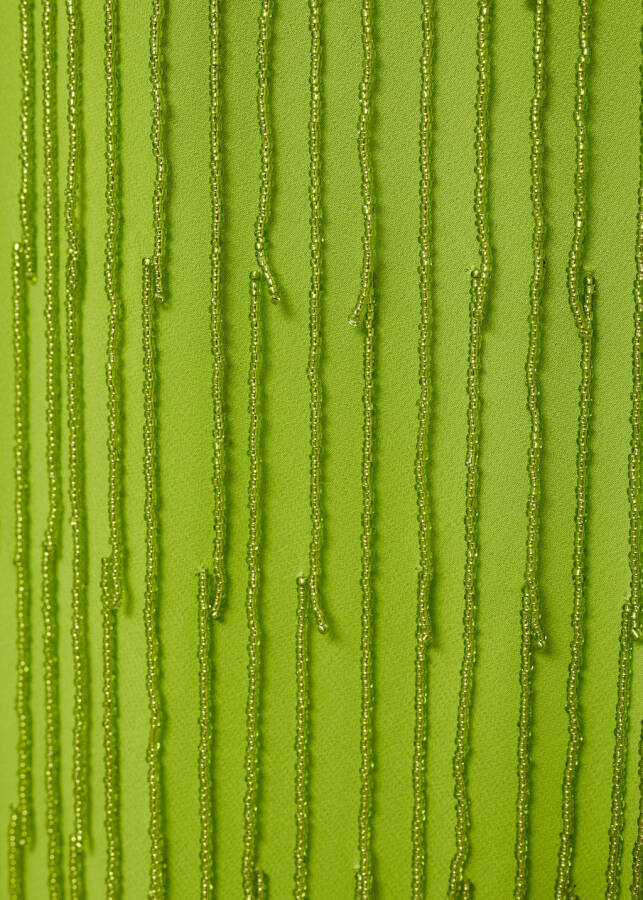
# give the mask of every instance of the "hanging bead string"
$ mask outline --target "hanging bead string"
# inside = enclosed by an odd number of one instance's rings
[[[533,61],[534,67],[534,92],[531,107],[531,193],[534,224],[532,241],[533,251],[533,267],[530,293],[529,346],[526,370],[529,409],[531,425],[528,459],[529,491],[527,507],[528,524],[526,573],[521,606],[521,630],[520,699],[518,749],[518,786],[516,832],[516,869],[514,893],[517,900],[524,900],[528,895],[529,872],[530,772],[531,735],[533,711],[533,647],[544,648],[545,637],[542,629],[538,585],[538,560],[540,493],[540,464],[542,439],[539,403],[538,370],[540,347],[540,314],[544,271],[544,228],[542,162],[543,156],[542,113],[544,89],[544,61],[543,57],[545,14],[545,0],[537,0],[534,15]]]
[[[373,60],[372,0],[363,0],[362,7],[363,73],[360,89],[359,154],[361,169],[364,222],[363,247],[363,260],[358,301],[349,319],[349,323],[355,327],[358,323],[372,291],[373,271],[373,250],[374,228],[372,174],[370,160],[369,140],[370,132],[370,102]]]
[[[212,718],[212,702],[211,639],[210,635],[212,608],[208,594],[208,579],[205,569],[198,572],[198,618],[199,640],[198,650],[199,668],[199,723],[200,735],[198,759],[200,835],[200,869],[201,873],[200,892],[202,900],[210,900],[214,895],[214,869],[213,846],[214,826],[212,810],[212,755],[211,751],[213,731]]]
[[[265,875],[257,869],[258,835],[259,759],[259,740],[261,652],[260,628],[257,604],[260,585],[260,521],[260,464],[259,460],[260,422],[260,323],[259,312],[260,272],[253,272],[250,278],[250,306],[251,340],[249,386],[250,397],[249,406],[250,421],[249,438],[249,454],[250,472],[248,493],[249,515],[247,615],[249,636],[248,645],[248,691],[246,712],[247,732],[247,742],[245,763],[246,773],[246,791],[244,805],[244,844],[242,866],[244,900],[259,900],[266,895]]]
[[[11,808],[9,853],[10,897],[23,897],[24,850],[31,843],[32,794],[32,733],[30,664],[31,660],[31,583],[29,557],[30,539],[29,514],[29,453],[28,438],[29,416],[28,353],[28,314],[26,288],[26,261],[23,243],[14,243],[12,255],[14,395],[14,559],[16,573],[16,612],[17,674],[15,707],[18,727],[17,804]]]
[[[117,636],[116,619],[117,613],[111,591],[113,591],[113,559],[103,558],[101,564],[101,582],[103,633],[103,720],[105,825],[107,862],[105,884],[107,900],[117,900],[121,895],[122,872],[120,818],[119,749],[117,677]]]
[[[310,339],[308,370],[311,398],[311,499],[312,531],[310,547],[310,568],[309,585],[311,606],[320,632],[325,633],[328,627],[319,600],[320,559],[323,524],[321,501],[321,433],[322,391],[319,374],[321,347],[320,305],[321,279],[321,195],[320,174],[321,166],[320,143],[320,107],[321,89],[320,85],[321,47],[320,14],[319,0],[310,0],[311,61],[310,90],[311,110],[309,132],[310,169],[311,239]]]
[[[632,608],[629,602],[623,607],[619,652],[616,716],[609,835],[609,848],[606,899],[615,900],[620,897],[626,786],[627,778],[627,759],[633,647],[632,630]]]
[[[637,835],[635,841],[633,850],[632,869],[633,880],[631,887],[631,892],[633,900],[639,900],[643,895],[643,722],[641,722],[641,730],[639,746],[639,807]]]
[[[212,216],[211,231],[211,343],[213,363],[214,471],[213,477],[214,495],[214,542],[213,563],[215,584],[212,614],[216,619],[220,614],[225,587],[225,566],[224,562],[225,524],[224,441],[223,369],[224,361],[222,348],[221,273],[221,191],[219,101],[219,0],[210,0],[210,116]]]
[[[35,136],[35,109],[33,97],[34,87],[34,13],[32,0],[20,0],[19,5],[20,29],[21,41],[20,52],[21,88],[20,128],[20,148],[21,176],[19,196],[19,207],[22,236],[21,240],[24,251],[26,279],[33,280],[36,274],[35,220],[35,154],[34,150]]]
[[[321,88],[320,84],[321,48],[320,9],[318,0],[310,0],[311,63],[310,86],[311,109],[309,130],[311,229],[310,344],[308,363],[308,372],[311,396],[311,484],[310,488],[312,529],[309,553],[310,576],[298,578],[296,677],[297,681],[296,730],[295,814],[296,830],[295,855],[295,896],[300,900],[308,896],[309,789],[309,742],[310,736],[308,631],[307,610],[309,601],[320,633],[327,633],[328,627],[319,600],[320,560],[323,523],[321,503],[321,417],[322,397],[319,369],[321,350],[320,303],[321,283],[321,261],[320,108]]]
[[[106,226],[104,271],[106,296],[109,304],[107,356],[106,374],[108,397],[108,505],[112,585],[110,593],[116,606],[120,605],[123,576],[122,524],[123,518],[122,500],[121,433],[122,427],[120,353],[122,344],[121,327],[121,306],[118,294],[118,271],[120,255],[119,234],[120,199],[118,193],[118,161],[119,127],[117,81],[117,45],[116,0],[105,0],[105,62],[106,96],[105,156],[106,160]]]
[[[259,212],[256,225],[256,259],[266,281],[272,301],[278,303],[279,299],[276,282],[266,256],[265,241],[265,230],[269,212],[271,192],[271,149],[270,130],[267,109],[269,39],[269,21],[272,15],[271,0],[262,0],[261,14],[259,21],[258,64],[258,110],[261,141],[261,171]]]
[[[370,99],[373,62],[373,33],[371,0],[362,0],[363,75],[360,87],[359,154],[361,167],[364,220],[364,256],[359,299],[355,309],[349,318],[349,323],[356,326],[365,307],[363,423],[362,497],[363,513],[361,584],[362,591],[360,684],[361,696],[360,729],[360,781],[358,827],[358,870],[356,874],[356,900],[364,900],[372,895],[373,885],[371,836],[373,792],[373,658],[372,538],[373,500],[372,471],[373,441],[374,369],[374,298],[372,249],[374,225],[370,152]]]
[[[431,541],[431,508],[428,479],[428,461],[431,406],[431,363],[430,352],[432,320],[431,285],[431,177],[432,99],[433,11],[432,0],[423,0],[422,18],[423,36],[420,149],[421,180],[420,189],[421,205],[420,228],[420,285],[421,307],[420,334],[420,394],[417,450],[415,467],[418,508],[420,566],[416,632],[415,685],[415,717],[413,763],[412,870],[412,900],[422,900],[425,895],[426,871],[426,759],[428,692],[427,676],[428,648],[431,638],[429,603],[432,574]]]
[[[631,598],[632,602],[632,626],[634,639],[639,640],[642,628],[641,617],[641,592],[640,547],[641,526],[639,505],[641,473],[641,401],[643,390],[642,351],[643,319],[643,81],[642,84],[640,169],[641,177],[639,191],[638,230],[636,250],[636,275],[634,291],[635,306],[633,348],[633,380],[631,421],[632,425],[632,442],[629,463],[630,539]]]
[[[46,457],[48,488],[48,507],[46,528],[43,543],[42,570],[43,657],[45,706],[45,786],[48,886],[50,899],[61,897],[61,865],[62,843],[60,808],[61,804],[58,639],[58,609],[56,567],[58,555],[60,516],[59,504],[60,486],[60,409],[58,396],[59,378],[58,268],[59,250],[57,188],[58,151],[56,105],[56,0],[43,0],[43,97],[44,167],[45,305],[46,369]]]
[[[24,897],[24,873],[22,855],[22,849],[19,845],[19,840],[20,818],[18,809],[14,804],[10,808],[10,814],[8,836],[8,877],[9,897],[13,900],[18,900]]]
[[[296,673],[297,696],[296,705],[296,723],[295,814],[296,835],[295,850],[295,889],[294,894],[297,900],[305,900],[308,896],[309,789],[309,748],[310,720],[308,628],[309,579],[301,575],[297,580],[297,590]]]
[[[165,842],[162,824],[162,731],[160,653],[158,630],[158,495],[156,406],[157,384],[155,320],[153,307],[154,293],[154,262],[148,257],[143,259],[143,332],[144,372],[144,465],[145,499],[144,506],[146,545],[144,618],[146,642],[146,683],[150,713],[150,727],[147,756],[150,817],[149,831],[151,844],[150,882],[148,896],[160,900],[165,897],[166,879]]]
[[[478,8],[478,37],[477,42],[478,76],[475,152],[476,158],[475,219],[481,266],[472,270],[470,316],[469,359],[467,379],[468,397],[468,427],[467,431],[465,532],[466,550],[465,578],[464,645],[457,718],[456,743],[453,765],[456,812],[456,851],[450,866],[449,897],[470,898],[473,888],[465,874],[470,848],[470,821],[467,770],[476,647],[477,577],[478,543],[477,526],[479,499],[479,473],[478,468],[480,400],[479,380],[483,313],[487,298],[491,261],[487,207],[488,184],[487,165],[488,146],[489,38],[490,2],[480,0]]]
[[[122,418],[120,392],[121,308],[118,293],[118,269],[120,256],[119,231],[118,157],[119,127],[117,81],[117,0],[105,0],[105,58],[106,104],[105,109],[106,213],[105,260],[104,265],[105,291],[109,306],[106,375],[108,399],[108,513],[110,537],[110,557],[102,559],[103,687],[104,785],[107,858],[105,886],[108,900],[114,900],[121,895],[122,872],[120,818],[119,751],[117,673],[117,609],[122,595],[122,497],[121,476]]]
[[[579,685],[582,667],[584,632],[586,493],[589,425],[591,406],[592,313],[595,284],[593,275],[585,274],[581,282],[582,249],[586,225],[586,204],[585,189],[586,167],[586,70],[589,53],[589,0],[580,0],[580,51],[577,67],[577,90],[575,116],[577,135],[576,203],[574,219],[575,228],[568,270],[568,278],[570,301],[581,342],[581,374],[577,466],[577,501],[575,523],[573,572],[574,596],[572,626],[571,656],[567,688],[567,708],[569,719],[569,736],[563,782],[562,820],[555,894],[557,900],[569,897],[573,884],[573,845],[576,804],[576,778],[582,741],[582,726],[580,718]]]
[[[72,547],[72,643],[74,691],[72,757],[73,829],[70,841],[70,894],[74,900],[84,896],[84,862],[85,832],[88,820],[87,806],[88,726],[86,607],[85,581],[86,561],[86,537],[84,531],[84,516],[85,496],[82,463],[83,432],[79,338],[79,288],[78,284],[79,244],[78,207],[80,91],[79,13],[76,0],[66,0],[68,34],[67,47],[67,120],[69,132],[69,143],[64,215],[67,246],[65,281],[68,419],[69,437],[69,477]]]
[[[161,60],[162,18],[163,11],[162,0],[152,0],[152,12],[150,26],[150,71],[153,103],[152,112],[152,146],[156,167],[153,200],[153,226],[154,230],[153,279],[154,298],[158,303],[165,300],[163,264],[165,249],[164,205],[165,201],[166,167],[163,128],[163,116],[164,110],[162,84]]]

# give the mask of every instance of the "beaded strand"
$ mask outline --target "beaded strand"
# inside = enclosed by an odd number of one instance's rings
[[[34,281],[36,274],[35,218],[35,107],[33,98],[34,88],[34,19],[33,0],[19,0],[20,36],[21,103],[20,108],[20,151],[21,173],[19,197],[19,207],[22,236],[21,240],[24,252],[26,278]]]
[[[370,160],[370,96],[373,61],[373,33],[371,0],[363,0],[362,10],[363,76],[360,88],[359,151],[361,169],[364,218],[364,261],[358,303],[349,320],[350,324],[356,325],[365,306],[363,424],[362,492],[362,554],[361,577],[362,602],[361,606],[360,713],[360,780],[358,826],[358,870],[356,874],[356,899],[363,900],[372,896],[373,886],[372,859],[372,835],[373,775],[374,766],[373,751],[373,612],[372,577],[373,488],[372,479],[373,457],[374,357],[374,318],[375,308],[372,263],[372,246],[374,230],[371,165]]]
[[[46,350],[45,364],[46,394],[46,459],[48,490],[48,508],[42,555],[43,658],[45,709],[45,786],[48,888],[50,900],[61,897],[61,864],[62,848],[61,815],[58,627],[57,566],[60,523],[59,497],[60,493],[60,442],[59,365],[58,272],[59,250],[57,186],[58,148],[56,102],[56,32],[57,0],[43,0],[43,118],[44,150],[45,328]]]
[[[70,841],[70,895],[75,900],[84,896],[84,863],[85,831],[88,820],[87,801],[88,735],[87,638],[85,573],[86,569],[86,538],[84,526],[85,493],[82,466],[83,422],[81,392],[81,359],[77,344],[79,337],[79,301],[78,269],[80,249],[77,218],[79,165],[80,80],[79,15],[77,0],[66,0],[68,34],[67,47],[67,117],[69,140],[64,216],[67,241],[65,280],[68,422],[69,434],[69,479],[72,545],[72,598],[71,603],[74,698],[72,752],[73,829]]]
[[[222,348],[221,273],[221,183],[220,160],[219,90],[219,0],[210,0],[210,127],[212,218],[211,227],[211,344],[213,363],[213,391],[214,444],[213,467],[214,505],[214,548],[213,552],[214,588],[212,614],[216,619],[220,614],[225,588],[224,546],[226,529],[225,514],[224,445],[225,438],[223,394],[223,373],[224,361]]]
[[[641,529],[639,504],[641,480],[641,403],[643,388],[642,353],[643,319],[643,81],[641,82],[642,97],[640,114],[641,122],[640,175],[637,243],[636,248],[636,276],[634,290],[635,311],[634,316],[632,410],[631,418],[632,430],[631,452],[629,459],[630,540],[631,595],[632,601],[632,626],[634,639],[639,640],[641,633],[641,591],[640,546]]]
[[[120,352],[122,344],[122,314],[118,288],[118,274],[120,262],[120,235],[119,231],[120,199],[118,188],[118,159],[117,154],[120,138],[117,84],[117,0],[105,0],[105,45],[106,113],[105,136],[106,184],[106,225],[104,269],[105,291],[109,307],[106,375],[108,398],[108,510],[110,537],[111,575],[112,585],[110,593],[116,606],[120,605],[122,595],[123,565],[122,533],[123,511],[122,491],[121,436],[122,425]]]
[[[151,849],[149,897],[160,900],[165,897],[166,883],[165,841],[163,832],[162,801],[162,702],[160,684],[160,651],[158,629],[158,595],[159,591],[158,568],[158,490],[156,402],[157,386],[154,275],[154,262],[147,256],[143,261],[144,438],[144,470],[145,492],[144,513],[146,534],[144,621],[146,644],[146,683],[150,713],[150,728],[147,753],[150,818],[149,829]]]
[[[117,610],[110,592],[114,590],[113,579],[113,559],[104,557],[101,562],[101,583],[103,630],[103,720],[105,828],[106,838],[106,870],[105,887],[107,900],[117,900],[121,895],[122,870],[120,816],[119,745],[117,676],[117,631],[116,622]]]
[[[476,650],[477,574],[478,546],[477,524],[479,501],[479,473],[478,468],[480,399],[479,380],[483,314],[487,298],[491,261],[487,209],[488,181],[487,170],[488,136],[487,115],[489,91],[489,34],[490,0],[480,0],[478,7],[478,37],[477,41],[478,75],[475,140],[476,180],[474,208],[480,263],[471,273],[471,289],[469,355],[467,382],[468,389],[465,534],[466,550],[465,578],[464,647],[458,705],[455,751],[453,765],[456,812],[456,853],[451,861],[448,898],[470,898],[473,888],[465,874],[470,848],[470,820],[467,778],[467,763]]]
[[[606,877],[607,883],[606,896],[607,900],[616,900],[620,897],[626,786],[630,703],[633,654],[632,621],[632,607],[630,603],[626,603],[623,608],[619,650],[616,715],[612,781],[608,863]]]
[[[632,878],[631,892],[633,900],[639,900],[643,895],[643,722],[642,720],[639,747],[639,807],[637,833],[633,849],[632,866]]]
[[[200,841],[200,893],[202,900],[210,900],[214,895],[214,868],[213,847],[214,825],[212,811],[212,755],[211,751],[213,731],[212,720],[212,704],[211,637],[210,633],[212,608],[208,595],[208,579],[206,571],[202,569],[198,574],[198,628],[199,640],[198,649],[199,671],[199,724],[200,734],[198,760],[199,793]]]
[[[269,36],[269,21],[272,15],[271,0],[263,0],[259,22],[258,61],[258,111],[261,142],[261,170],[259,211],[256,224],[255,246],[257,263],[265,278],[272,301],[278,303],[279,299],[276,282],[267,259],[265,244],[265,232],[269,211],[271,192],[271,148],[270,131],[267,107]]]
[[[165,300],[163,264],[165,251],[164,209],[166,184],[166,164],[163,129],[163,117],[164,111],[161,62],[161,39],[163,7],[163,0],[152,0],[152,11],[150,23],[150,74],[152,90],[152,129],[151,134],[153,154],[156,166],[153,199],[154,250],[152,258],[153,264],[153,282],[154,298],[158,303]]]
[[[363,73],[360,88],[360,108],[358,144],[361,172],[364,221],[363,246],[363,260],[358,301],[349,318],[349,323],[355,327],[359,323],[362,313],[371,295],[373,286],[373,257],[374,223],[372,177],[369,142],[370,138],[370,103],[374,48],[373,49],[372,4],[371,0],[363,0],[362,7]]]
[[[296,830],[295,853],[295,886],[294,895],[297,900],[305,900],[309,894],[308,888],[309,796],[308,788],[309,778],[309,743],[310,721],[308,625],[309,579],[300,575],[296,581],[298,597],[296,643],[296,734],[295,743],[296,757],[295,780],[295,820]]]
[[[576,203],[574,218],[574,233],[568,268],[568,281],[570,302],[581,342],[581,373],[577,463],[577,500],[575,522],[573,573],[574,599],[572,617],[571,657],[568,678],[566,707],[569,719],[569,736],[563,780],[562,824],[555,892],[556,900],[564,900],[569,896],[573,883],[573,843],[576,807],[576,780],[582,741],[582,725],[580,717],[579,686],[582,668],[584,632],[585,584],[585,542],[588,445],[591,404],[591,366],[593,297],[595,290],[594,276],[586,272],[581,281],[582,249],[586,226],[586,204],[585,189],[586,167],[586,71],[589,54],[589,0],[580,0],[579,56],[577,66],[577,88],[575,116],[577,134]]]
[[[28,438],[29,416],[28,351],[28,317],[24,245],[15,242],[12,254],[14,396],[14,560],[16,575],[16,619],[17,675],[15,707],[18,727],[17,804],[11,808],[10,821],[9,862],[10,894],[11,898],[24,896],[23,880],[24,850],[31,843],[32,825],[32,733],[30,662],[31,658],[31,577],[29,559],[30,537],[29,508],[29,451]]]
[[[428,460],[431,407],[431,361],[430,354],[432,319],[431,284],[431,175],[433,12],[432,0],[423,0],[422,18],[423,34],[420,155],[421,177],[420,191],[421,203],[420,232],[420,291],[421,301],[419,381],[420,393],[417,447],[415,468],[418,509],[420,566],[417,608],[415,674],[415,712],[413,768],[412,865],[412,900],[422,900],[425,895],[426,871],[426,760],[428,693],[427,675],[428,649],[431,638],[429,603],[432,575],[431,540],[431,508],[428,479]]]
[[[310,341],[308,371],[311,399],[311,419],[310,423],[311,443],[311,495],[312,533],[310,547],[310,575],[308,580],[312,610],[320,633],[326,632],[328,627],[319,600],[320,559],[323,524],[321,501],[321,434],[322,392],[319,374],[321,347],[320,307],[321,277],[321,196],[320,173],[321,166],[320,143],[320,108],[321,90],[320,85],[321,47],[320,14],[319,0],[310,0],[311,61],[310,88],[311,113],[309,130],[311,231]]]
[[[266,895],[265,873],[257,869],[258,843],[259,749],[261,649],[260,628],[257,604],[260,587],[260,454],[259,449],[260,433],[260,319],[259,314],[260,272],[254,271],[250,278],[250,306],[251,340],[249,386],[249,455],[250,471],[248,493],[249,512],[248,567],[248,581],[246,610],[249,636],[248,641],[248,691],[246,711],[247,741],[245,761],[246,779],[246,790],[244,804],[244,833],[242,867],[242,886],[245,900],[262,900]]]
[[[533,60],[534,66],[534,92],[531,107],[531,192],[533,220],[533,267],[530,291],[529,346],[526,370],[529,409],[531,424],[528,458],[529,491],[527,507],[528,522],[525,584],[522,591],[521,620],[520,706],[518,748],[518,784],[515,855],[516,861],[514,896],[519,900],[527,900],[529,878],[529,852],[531,737],[533,710],[533,649],[544,649],[545,639],[541,622],[538,583],[538,560],[540,493],[540,461],[542,449],[542,430],[538,396],[541,302],[544,272],[544,223],[542,166],[543,156],[542,113],[544,89],[544,58],[545,0],[537,0],[534,15]]]

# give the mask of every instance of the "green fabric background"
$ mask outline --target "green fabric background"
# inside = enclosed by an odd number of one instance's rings
[[[494,267],[483,349],[478,657],[470,761],[473,836],[470,875],[482,900],[512,896],[516,779],[520,601],[525,562],[528,425],[525,370],[530,269],[529,104],[532,96],[532,5],[524,0],[493,0],[491,40],[490,220]],[[209,345],[208,14],[205,0],[166,3],[169,304],[158,312],[162,509],[162,635],[169,896],[191,899],[199,894],[197,768],[197,567],[208,564],[212,545],[211,358]],[[422,4],[418,0],[376,3],[373,162],[377,187],[375,797],[373,843],[378,897],[409,896],[417,540],[414,466],[418,408],[419,114]],[[324,0],[323,19],[324,595],[333,633],[326,639],[312,633],[311,895],[314,898],[351,898],[357,861],[362,335],[346,323],[357,296],[363,227],[357,150],[358,84],[361,76],[360,5],[357,0]],[[588,263],[597,275],[585,668],[581,694],[586,734],[579,777],[576,889],[583,900],[602,897],[606,862],[620,607],[629,592],[627,462],[638,178],[641,5],[633,0],[594,0],[590,86]],[[274,899],[292,894],[294,846],[295,576],[307,570],[308,510],[308,8],[305,0],[275,0],[270,102],[276,163],[269,246],[284,302],[262,307],[264,328],[261,861]],[[454,846],[451,766],[462,643],[465,393],[470,270],[477,257],[473,222],[476,3],[435,0],[433,444],[434,643],[429,660],[428,897],[443,897]],[[548,3],[546,120],[547,273],[541,357],[544,436],[541,560],[547,651],[536,658],[531,896],[553,896],[567,727],[564,707],[572,599],[571,571],[580,347],[567,298],[565,270],[572,232],[577,5],[573,0]],[[248,274],[253,267],[259,139],[256,114],[258,2],[222,0],[223,264],[230,584],[223,623],[214,627],[216,810],[218,897],[240,898],[246,713],[247,372],[249,370]],[[148,874],[146,743],[147,740],[143,616],[141,258],[152,250],[148,5],[140,0],[120,3],[128,605],[119,622],[124,896],[144,897]],[[103,895],[100,558],[108,552],[105,355],[108,306],[102,284],[104,234],[104,77],[102,3],[83,1],[84,165],[83,308],[90,569],[92,846],[87,858],[88,897]],[[15,3],[0,8],[0,896],[5,896],[8,807],[16,795],[10,246],[18,238],[19,27]],[[28,897],[45,898],[42,625],[38,581],[46,505],[42,267],[30,293],[35,846],[27,865]],[[60,559],[64,837],[71,827],[70,529],[66,494]],[[628,890],[637,801],[636,746],[642,712],[641,651],[636,649],[623,886]],[[42,258],[41,7],[37,4],[38,247]],[[59,9],[61,175],[66,163],[64,9]]]

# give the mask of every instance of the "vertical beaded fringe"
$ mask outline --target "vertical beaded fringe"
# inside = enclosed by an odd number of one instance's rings
[[[464,645],[456,729],[456,746],[453,763],[454,791],[456,810],[456,853],[451,861],[448,898],[469,898],[473,890],[471,882],[465,877],[470,848],[470,822],[467,768],[476,647],[477,578],[478,545],[477,526],[479,499],[479,473],[478,469],[480,398],[479,384],[483,315],[487,299],[491,262],[487,210],[488,181],[487,170],[488,137],[489,55],[490,0],[480,0],[478,7],[478,88],[476,106],[475,154],[476,158],[476,183],[474,209],[481,265],[472,271],[470,316],[469,357],[467,380],[468,393],[465,532],[466,552],[465,575]]]

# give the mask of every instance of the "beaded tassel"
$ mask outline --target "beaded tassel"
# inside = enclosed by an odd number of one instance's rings
[[[60,516],[59,504],[60,486],[60,412],[58,396],[59,380],[58,266],[59,254],[57,183],[58,149],[56,107],[56,28],[57,0],[43,0],[43,93],[44,173],[45,305],[46,370],[46,460],[48,487],[48,507],[46,528],[43,543],[42,574],[43,654],[45,709],[45,788],[48,885],[50,900],[61,897],[61,865],[62,843],[60,811],[61,804],[58,639],[58,608],[56,568],[58,555]]]
[[[362,13],[363,60],[363,76],[360,88],[359,153],[361,167],[364,219],[364,258],[358,303],[349,319],[350,324],[356,325],[365,307],[362,490],[363,514],[361,590],[362,588],[360,681],[361,691],[360,755],[360,781],[358,827],[358,870],[356,874],[356,899],[363,900],[372,896],[373,886],[371,837],[373,792],[373,634],[372,560],[373,502],[372,470],[373,466],[374,350],[375,337],[374,326],[373,245],[374,223],[370,153],[370,101],[373,60],[372,0],[363,0]]]
[[[279,302],[276,282],[267,259],[265,244],[265,232],[269,211],[271,192],[271,148],[270,131],[267,107],[269,36],[269,21],[272,15],[271,0],[263,0],[259,22],[258,61],[258,110],[261,144],[261,170],[259,211],[256,224],[255,245],[257,263],[265,278],[272,301]]]
[[[17,804],[11,808],[10,822],[9,865],[10,898],[24,897],[24,851],[31,841],[32,795],[32,720],[30,703],[31,689],[30,665],[31,655],[31,583],[29,559],[30,538],[29,517],[29,450],[28,441],[29,407],[27,324],[28,318],[24,244],[14,243],[12,257],[13,311],[14,411],[14,561],[16,572],[17,676],[15,705],[18,727]]]
[[[631,888],[631,892],[633,900],[640,900],[643,896],[643,723],[642,721],[639,748],[639,809],[637,834],[634,845],[632,863],[632,874],[633,878]]]
[[[296,831],[295,854],[295,886],[294,895],[297,900],[305,900],[308,896],[308,851],[309,829],[308,811],[309,797],[308,791],[309,775],[309,724],[310,716],[309,681],[308,622],[309,582],[303,575],[297,578],[298,603],[297,608],[296,657],[296,682],[297,686],[295,747],[296,753],[295,784],[295,819]]]
[[[470,847],[470,820],[467,778],[467,762],[476,649],[477,573],[478,547],[477,524],[479,500],[479,477],[478,464],[480,399],[479,380],[483,314],[487,298],[491,259],[488,229],[487,202],[488,187],[487,165],[488,143],[487,113],[489,90],[489,53],[488,49],[490,9],[489,0],[480,0],[478,8],[478,79],[475,151],[476,159],[475,217],[481,265],[472,271],[470,316],[469,359],[467,379],[468,395],[468,425],[467,436],[465,538],[466,542],[464,636],[464,646],[458,707],[455,751],[453,765],[456,812],[456,852],[451,862],[448,894],[450,898],[471,896],[473,888],[465,873]]]
[[[152,258],[153,266],[153,281],[154,299],[158,302],[163,302],[165,298],[163,265],[165,249],[164,206],[165,201],[166,167],[163,127],[163,116],[164,110],[162,84],[161,55],[163,0],[152,0],[152,11],[150,25],[150,72],[153,104],[152,111],[152,147],[156,168],[153,199],[154,250]]]
[[[426,871],[426,759],[428,692],[427,678],[428,648],[431,638],[429,603],[432,574],[431,543],[431,511],[428,478],[428,451],[431,405],[431,369],[430,350],[432,317],[431,298],[431,120],[433,30],[433,10],[431,0],[423,0],[422,26],[423,30],[420,157],[421,170],[420,273],[421,317],[420,326],[420,393],[416,467],[416,489],[418,504],[420,567],[417,610],[415,675],[415,717],[413,763],[412,870],[412,900],[422,900],[425,895]]]
[[[66,0],[68,33],[67,50],[67,120],[69,131],[69,144],[64,214],[67,243],[65,290],[69,448],[69,472],[72,548],[72,641],[74,696],[72,751],[73,829],[70,844],[70,895],[75,900],[84,896],[84,855],[87,809],[88,725],[86,607],[85,579],[86,563],[86,539],[84,523],[85,492],[82,469],[83,439],[81,356],[77,345],[80,338],[79,327],[78,267],[80,250],[77,217],[79,165],[80,65],[78,8],[76,0]]]
[[[211,637],[210,633],[212,610],[208,595],[208,578],[204,569],[198,572],[198,622],[199,642],[198,649],[199,671],[199,723],[200,735],[198,759],[200,833],[200,863],[201,875],[200,892],[202,900],[210,900],[214,895],[214,864],[213,851],[214,825],[212,813],[212,704]]]
[[[260,630],[257,604],[260,586],[260,454],[259,450],[260,408],[260,325],[259,310],[260,272],[253,272],[250,279],[250,301],[251,345],[249,387],[250,394],[249,409],[250,418],[249,451],[250,472],[248,493],[249,511],[247,618],[249,635],[248,644],[248,691],[246,712],[247,740],[245,764],[246,772],[246,789],[244,805],[244,834],[242,868],[243,893],[245,900],[259,900],[266,896],[265,876],[257,867],[258,841],[259,750],[261,649]]]
[[[21,240],[24,251],[26,279],[35,280],[36,272],[35,223],[35,110],[33,98],[34,84],[34,19],[33,0],[20,0],[19,5],[20,29],[21,40],[20,53],[21,91],[20,124],[20,151],[21,175],[19,197],[19,207],[22,236]]]
[[[145,522],[146,544],[144,621],[146,641],[146,682],[150,711],[150,729],[147,754],[150,821],[151,859],[149,897],[158,899],[165,897],[165,844],[162,825],[162,768],[161,749],[162,727],[160,682],[160,652],[158,630],[158,497],[156,401],[156,348],[153,281],[154,275],[154,262],[150,257],[143,259],[143,339],[144,361],[144,440]]]
[[[580,0],[580,53],[577,66],[577,90],[575,116],[577,132],[577,150],[575,228],[568,270],[568,280],[570,301],[581,343],[581,374],[577,466],[577,500],[575,525],[573,574],[574,596],[572,623],[571,657],[567,688],[567,708],[569,719],[569,736],[563,782],[562,827],[555,892],[556,900],[563,900],[569,896],[573,885],[573,846],[576,800],[576,779],[582,740],[582,728],[580,718],[579,685],[582,667],[582,655],[584,635],[586,494],[589,424],[591,405],[591,370],[593,298],[595,283],[593,275],[586,273],[581,280],[582,248],[586,225],[585,175],[586,101],[586,70],[589,53],[589,0]]]
[[[533,655],[534,646],[543,649],[545,642],[541,621],[538,591],[538,553],[540,497],[541,418],[538,400],[538,368],[540,344],[540,313],[544,267],[544,231],[542,171],[543,144],[542,131],[542,112],[544,88],[544,67],[543,54],[545,18],[545,0],[537,0],[534,16],[534,92],[531,108],[531,192],[534,223],[533,232],[533,268],[530,293],[529,346],[526,370],[528,394],[528,406],[531,422],[530,441],[528,457],[529,491],[527,507],[528,525],[526,574],[521,607],[521,633],[520,698],[518,751],[518,783],[516,841],[516,869],[514,893],[517,900],[524,900],[528,895],[528,880],[530,772],[531,730],[532,725]]]
[[[223,388],[222,382],[224,361],[221,343],[222,318],[220,290],[221,272],[221,195],[219,104],[219,0],[210,0],[210,92],[211,183],[212,205],[211,244],[211,342],[213,362],[214,472],[213,476],[214,496],[214,546],[213,559],[215,590],[212,613],[216,619],[220,614],[225,587],[224,545],[225,539],[224,424]]]

